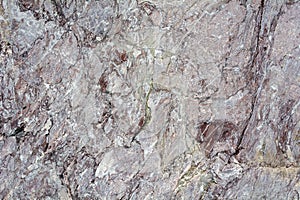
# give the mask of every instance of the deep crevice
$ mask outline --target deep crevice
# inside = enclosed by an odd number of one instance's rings
[[[253,116],[258,95],[258,86],[259,84],[254,84],[258,83],[258,79],[255,75],[259,70],[259,65],[262,65],[262,62],[259,62],[257,59],[261,52],[260,51],[261,37],[260,33],[262,28],[262,23],[263,13],[265,2],[264,0],[261,0],[261,2],[258,13],[257,17],[256,38],[255,42],[256,42],[254,55],[253,53],[249,66],[249,70],[251,70],[255,69],[255,71],[250,71],[251,75],[248,80],[250,83],[253,82],[255,87],[255,92],[253,98],[252,96],[251,111],[247,120],[246,119],[246,124],[239,138],[236,146],[235,151],[231,156],[234,156],[239,154],[241,149],[243,149],[243,147],[241,147],[242,142],[247,131],[250,123]],[[254,79],[251,78],[254,77]],[[249,80],[254,80],[252,81],[251,81]],[[250,85],[254,85],[252,84],[250,84]]]

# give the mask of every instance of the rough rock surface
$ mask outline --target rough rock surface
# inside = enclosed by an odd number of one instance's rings
[[[299,200],[300,184],[300,1],[293,0],[98,0],[0,0],[0,199],[167,199],[278,199]]]

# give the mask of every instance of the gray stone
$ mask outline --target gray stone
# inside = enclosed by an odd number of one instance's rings
[[[62,1],[46,0],[1,0],[0,6],[0,199],[211,199],[300,199],[300,23],[300,2],[296,0],[213,0],[186,1],[182,0],[147,1],[71,0]]]

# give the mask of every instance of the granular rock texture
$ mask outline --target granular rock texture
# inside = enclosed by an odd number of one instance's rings
[[[300,1],[293,0],[98,0],[0,0],[0,199],[137,199],[241,199],[300,200],[300,184]]]

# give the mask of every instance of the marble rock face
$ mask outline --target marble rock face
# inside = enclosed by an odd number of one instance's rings
[[[179,199],[277,199],[300,200],[300,0],[119,0],[0,0],[0,199],[108,199],[158,199],[162,200]]]

